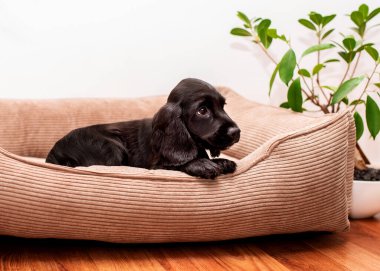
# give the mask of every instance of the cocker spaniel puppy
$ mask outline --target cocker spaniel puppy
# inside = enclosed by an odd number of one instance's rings
[[[146,119],[90,126],[73,130],[57,142],[47,156],[46,162],[72,167],[97,165],[116,166],[126,165],[151,169],[163,169],[178,170],[197,177],[213,179],[222,174],[235,172],[236,165],[233,161],[217,158],[211,160],[205,150],[209,150],[212,157],[218,157],[221,152],[240,140],[240,130],[236,124],[224,111],[225,99],[214,87],[203,81],[196,79],[184,79],[172,90],[165,105],[154,115],[153,119]]]

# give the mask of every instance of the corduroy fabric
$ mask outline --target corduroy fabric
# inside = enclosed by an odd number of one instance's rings
[[[242,129],[240,142],[225,153],[237,160],[238,168],[234,174],[222,176],[213,181],[193,178],[181,172],[164,170],[148,170],[139,168],[94,166],[86,168],[69,168],[31,160],[22,156],[45,157],[55,141],[72,129],[91,124],[150,117],[165,103],[165,97],[157,97],[127,100],[95,99],[51,100],[36,101],[0,100],[0,211],[0,234],[24,237],[45,238],[86,239],[113,242],[173,242],[222,240],[279,233],[290,233],[308,231],[343,231],[349,229],[348,212],[350,207],[353,172],[353,154],[355,143],[355,128],[350,111],[316,117],[308,116],[269,106],[261,105],[247,100],[226,88],[218,88],[227,98],[227,111]]]

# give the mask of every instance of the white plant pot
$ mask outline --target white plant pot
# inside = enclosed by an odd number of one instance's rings
[[[350,217],[354,219],[358,219],[372,217],[379,213],[380,213],[380,181],[368,181],[354,180],[353,184],[352,199],[352,209],[351,207]]]

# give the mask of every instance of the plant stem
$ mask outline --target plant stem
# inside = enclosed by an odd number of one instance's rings
[[[341,100],[337,105],[336,113],[337,112],[339,112],[341,103]]]
[[[315,33],[317,33],[318,41],[318,45],[322,44],[321,43],[321,36],[320,38],[321,31],[320,27],[318,27],[318,31]],[[317,65],[321,64],[320,63],[320,50],[318,50],[317,55]],[[319,71],[317,74],[317,82],[319,85]]]
[[[351,74],[350,79],[353,78],[354,75],[356,71],[361,55],[362,51],[360,51],[356,60],[356,62],[354,66],[353,70]],[[361,44],[364,44],[364,35],[366,34],[366,30],[363,34],[361,42]]]
[[[322,94],[326,100],[327,102],[328,100],[327,96],[326,94],[321,86],[320,81],[320,76],[318,71],[317,75],[316,82]],[[319,26],[317,33],[318,41],[318,45],[322,44],[321,43],[321,31],[322,31]],[[318,51],[317,54],[317,65],[321,64],[320,63],[320,51]],[[327,105],[328,107],[328,104]]]
[[[345,73],[338,87],[339,88],[343,83],[349,71],[351,63],[348,63]]]
[[[333,94],[330,93],[330,96],[327,103],[327,106],[331,106],[332,110],[331,109],[332,114],[334,110],[334,105],[331,104],[331,102],[333,98]]]
[[[278,63],[270,54],[267,49],[263,46],[261,42],[257,42],[257,43],[259,46],[271,61],[272,61],[277,67]]]
[[[308,90],[312,93],[312,91],[308,84],[307,83],[307,82],[304,76],[302,74],[301,77],[303,80],[303,81],[305,84]],[[300,69],[299,64],[297,62],[297,67],[299,71]]]
[[[330,98],[328,100],[328,104],[329,106],[332,100],[333,96],[330,92]]]
[[[318,77],[317,79],[317,84],[322,93],[326,100],[327,104],[328,106],[329,104],[329,99],[323,89],[321,85],[320,84]]]
[[[317,98],[314,93],[314,85],[311,89],[309,85],[308,85],[306,80],[304,76],[302,75],[300,75],[302,79],[310,93],[309,95],[305,89],[301,89],[301,90],[312,103],[317,106],[325,113],[326,113],[327,108],[320,104],[319,100]],[[296,63],[298,71],[300,70],[300,68],[299,63]],[[311,81],[312,83],[313,84],[313,81]],[[327,113],[329,113],[328,110]]]
[[[379,64],[380,63],[376,63],[374,68],[371,74],[368,78],[368,80],[358,100],[361,100],[369,85],[372,78],[376,71]],[[358,104],[355,104],[351,112],[354,112]]]
[[[356,62],[354,66],[353,70],[351,74],[350,79],[353,78],[353,77],[355,73],[361,56],[361,51],[360,51],[356,60]]]
[[[365,164],[370,164],[370,162],[366,155],[365,155],[363,151],[357,141],[356,144],[356,148],[359,152],[361,156],[361,159],[362,157]]]
[[[325,113],[325,114],[330,113],[327,108],[327,107],[321,104],[320,103],[315,97],[313,94],[309,95],[303,88],[302,91],[312,103],[319,107],[320,107],[321,111]],[[262,45],[260,41],[254,41],[254,43],[258,44],[261,49],[270,60],[276,65],[278,65],[278,62],[274,59],[266,48]],[[308,87],[309,91],[313,93],[310,89],[306,82],[305,78],[302,76],[300,77],[302,77],[304,81],[306,86]],[[299,67],[297,63],[297,65],[299,71]]]
[[[313,104],[319,107],[320,107],[321,111],[326,114],[329,113],[330,113],[326,107],[327,106],[325,106],[321,104],[320,103],[313,95],[311,96],[303,89],[301,89],[302,91]]]

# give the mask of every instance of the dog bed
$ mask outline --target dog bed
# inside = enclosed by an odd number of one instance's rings
[[[214,180],[197,179],[179,171],[161,170],[150,170],[139,168],[94,166],[86,168],[71,168],[45,163],[43,159],[56,141],[72,129],[92,124],[112,122],[151,117],[165,103],[166,97],[155,97],[135,99],[78,99],[56,100],[0,100],[0,235],[39,238],[85,239],[128,243],[205,241],[230,239],[264,235],[310,231],[345,231],[349,229],[348,212],[350,207],[353,172],[353,155],[355,143],[355,130],[350,111],[320,116],[309,116],[253,102],[226,88],[217,88],[227,99],[226,111],[241,127],[241,140],[223,154],[235,160],[238,166],[235,173],[221,176]]]

